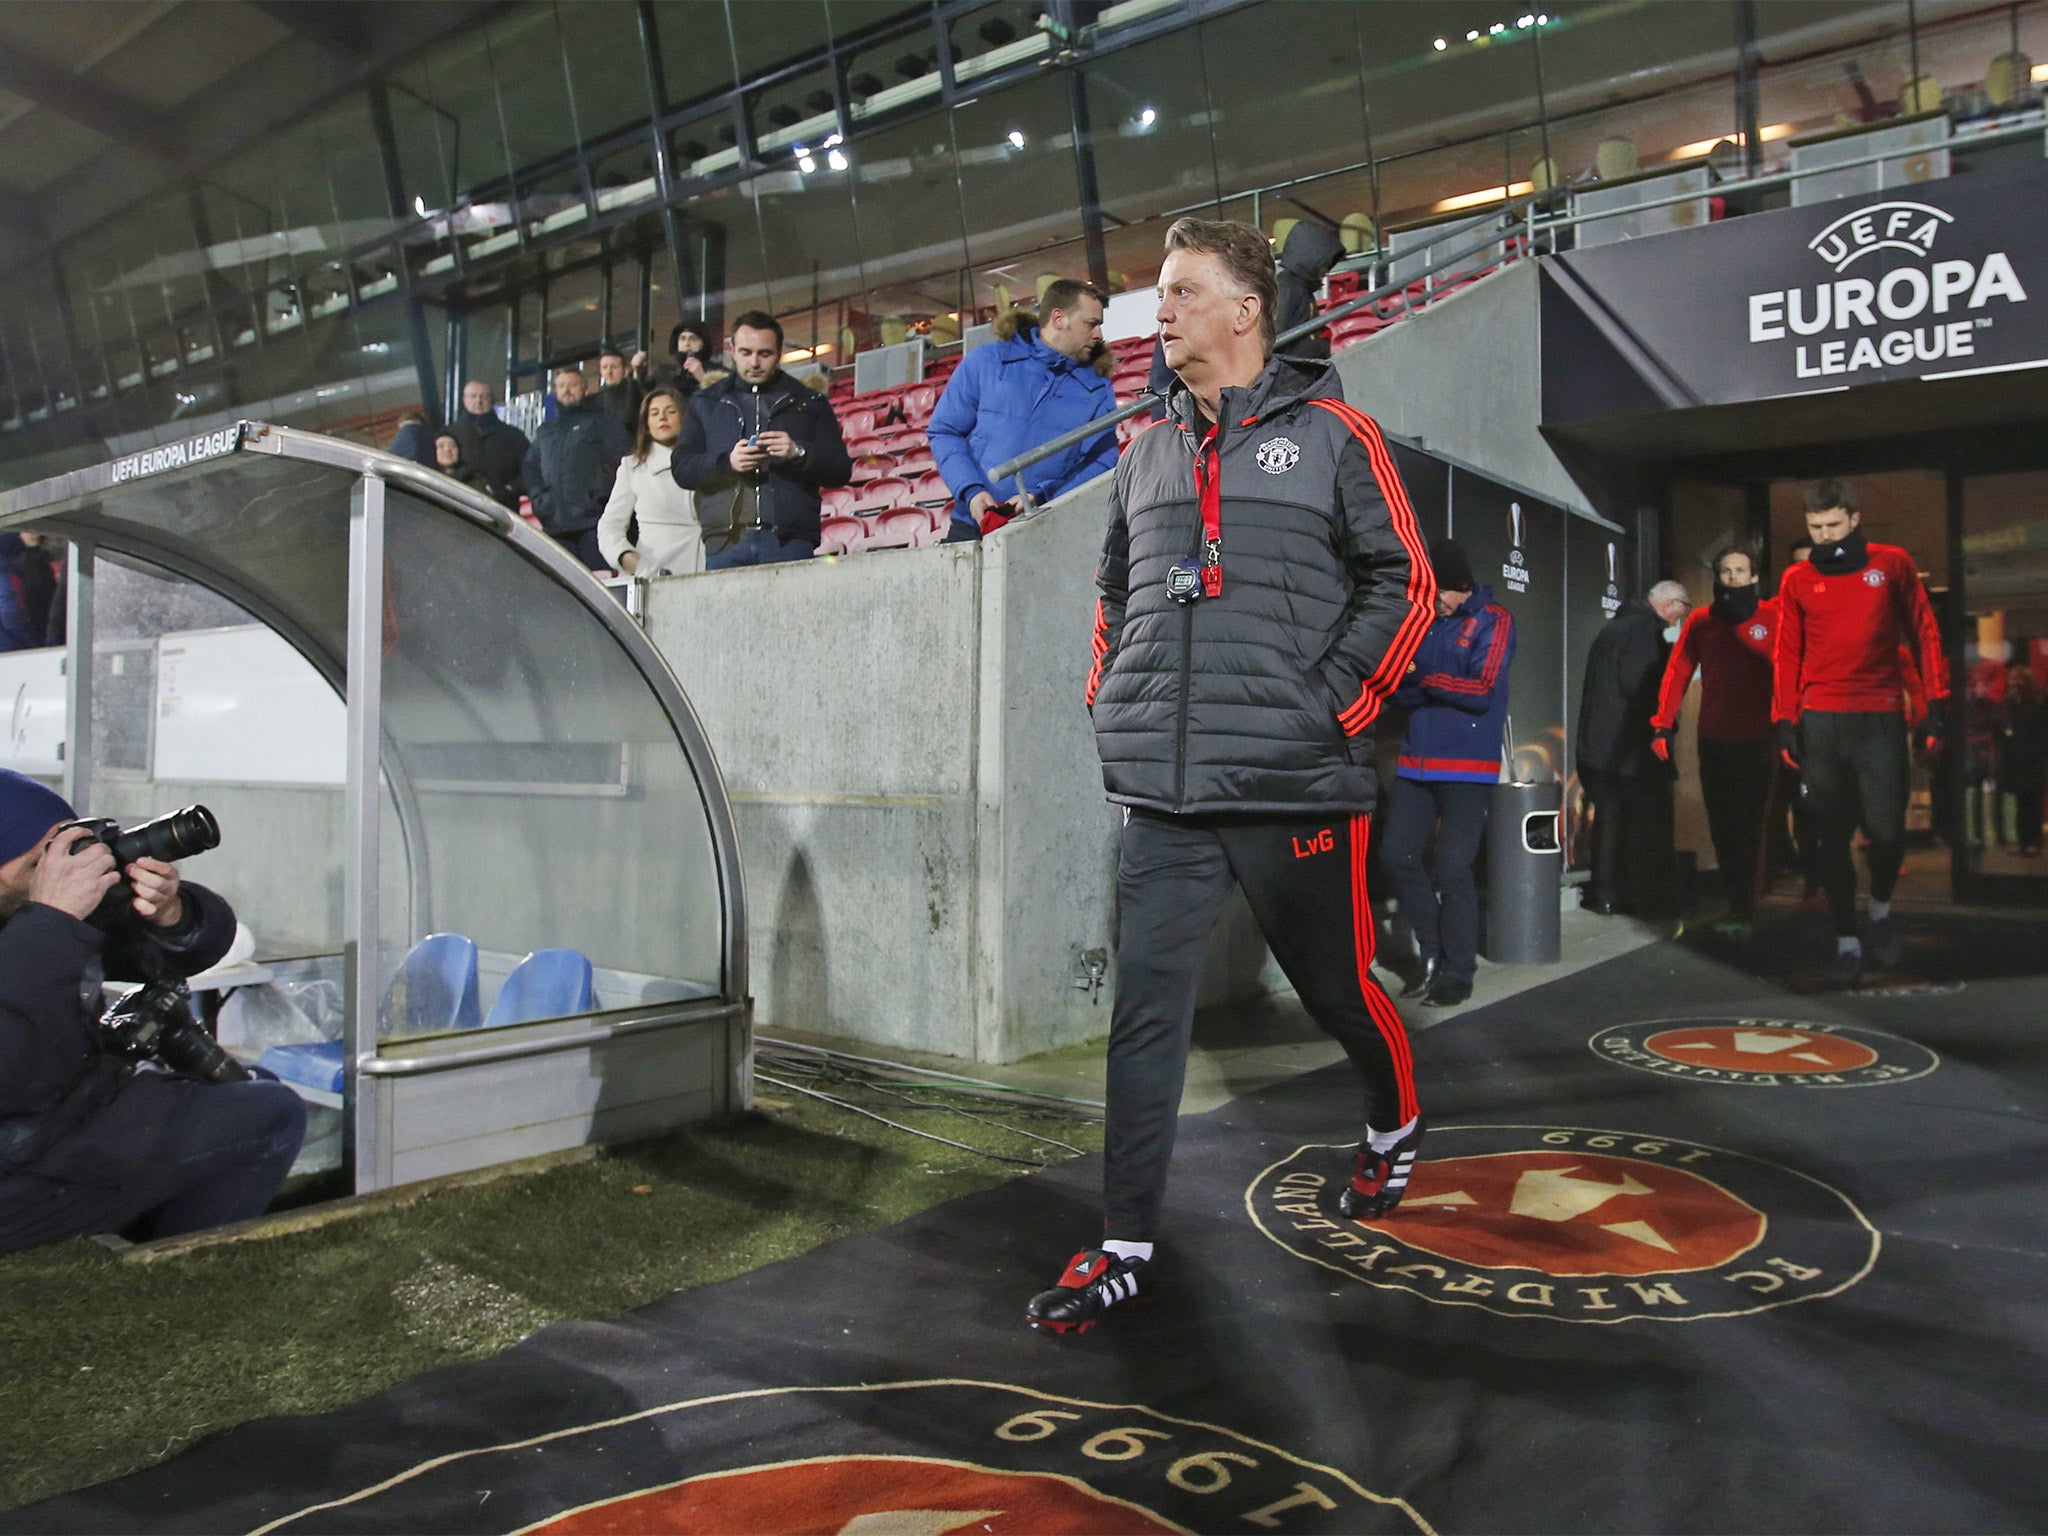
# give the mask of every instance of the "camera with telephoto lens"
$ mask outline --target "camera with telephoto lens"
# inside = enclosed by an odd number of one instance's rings
[[[133,951],[146,973],[144,986],[117,1001],[100,1020],[105,1045],[114,1054],[135,1062],[155,1060],[176,1073],[212,1082],[246,1081],[251,1075],[193,1018],[188,987],[163,967],[152,944],[136,944]],[[132,908],[133,890],[125,876],[126,866],[143,857],[172,862],[215,848],[222,842],[218,823],[207,807],[194,804],[125,830],[109,818],[81,818],[58,828],[80,827],[109,849],[123,875],[88,920],[113,939],[137,934],[140,923]]]

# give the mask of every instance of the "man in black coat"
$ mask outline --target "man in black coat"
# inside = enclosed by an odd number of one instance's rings
[[[1277,331],[1284,333],[1309,320],[1315,314],[1315,295],[1344,251],[1338,233],[1314,221],[1302,220],[1289,231],[1279,259],[1277,278],[1278,306],[1275,320]],[[1327,333],[1317,332],[1288,345],[1286,355],[1326,360],[1331,356]]]
[[[1604,915],[1623,911],[1661,916],[1669,906],[1669,872],[1672,849],[1672,766],[1654,753],[1652,718],[1672,640],[1690,608],[1683,586],[1673,580],[1654,585],[1642,601],[1629,601],[1595,637],[1586,664],[1576,747],[1577,770],[1595,817],[1593,865],[1584,905]]]
[[[620,418],[589,397],[579,368],[557,369],[553,384],[558,413],[537,432],[524,467],[525,486],[543,530],[570,549],[593,571],[609,568],[598,544],[597,525],[613,488],[620,463],[632,449],[632,440]]]
[[[181,880],[175,866],[147,857],[117,871],[111,851],[80,828],[59,830],[72,810],[58,795],[21,774],[0,770],[0,1253],[76,1235],[125,1230],[140,1238],[166,1236],[252,1217],[266,1209],[297,1155],[306,1124],[303,1105],[292,1089],[271,1079],[217,1084],[131,1066],[103,1049],[98,1023],[102,979],[140,980],[147,969],[188,977],[219,962],[235,936],[235,915],[219,895]],[[87,920],[125,872],[133,918],[117,941]]]
[[[504,508],[516,512],[522,492],[522,469],[531,445],[523,431],[495,414],[493,390],[483,381],[471,380],[464,385],[461,398],[462,409],[450,427],[461,447],[463,461],[480,475],[487,493]]]
[[[679,485],[695,492],[711,569],[810,559],[820,539],[820,491],[849,483],[851,464],[839,423],[827,399],[780,370],[784,336],[779,322],[765,312],[751,311],[737,317],[729,344],[735,372],[695,394],[671,458],[672,471]]]
[[[1117,980],[1107,1053],[1103,1240],[1070,1258],[1057,1283],[1027,1303],[1027,1323],[1052,1333],[1083,1331],[1156,1287],[1154,1253],[1190,1042],[1203,949],[1221,905],[1237,887],[1310,1016],[1341,1045],[1358,1075],[1362,1134],[1345,1175],[1333,1162],[1326,1192],[1347,1221],[1386,1217],[1402,1200],[1424,1133],[1406,1030],[1371,971],[1375,929],[1366,879],[1369,816],[1377,796],[1370,729],[1414,659],[1435,610],[1436,584],[1404,489],[1378,426],[1346,404],[1331,366],[1272,355],[1275,282],[1268,241],[1246,223],[1183,219],[1170,226],[1158,288],[1160,332],[1175,379],[1168,424],[1136,439],[1117,465],[1098,575],[1093,667],[1086,688],[1108,797],[1127,812],[1119,839]]]

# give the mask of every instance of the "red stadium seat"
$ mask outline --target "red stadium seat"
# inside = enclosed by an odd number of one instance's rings
[[[821,514],[827,517],[852,515],[852,506],[857,494],[849,487],[840,487],[823,490],[821,494]]]
[[[847,554],[858,552],[863,546],[867,531],[865,524],[856,516],[827,516],[821,522],[821,532],[818,554]]]
[[[1162,420],[1156,419],[1145,412],[1121,422],[1117,430],[1120,444],[1127,446],[1132,440],[1155,427],[1167,424]]]
[[[863,514],[902,507],[915,500],[911,483],[892,475],[887,475],[867,482],[859,487],[854,506],[855,512]]]
[[[913,479],[936,470],[935,459],[929,448],[909,452],[898,459],[895,472],[902,478]]]
[[[919,476],[912,486],[912,497],[920,504],[946,507],[950,505],[952,495],[943,478],[936,470],[932,469]]]
[[[928,382],[906,390],[903,402],[905,418],[921,426],[924,420],[928,420],[937,403],[941,390],[939,386]]]
[[[924,546],[936,541],[932,521],[926,510],[921,508],[899,508],[883,512],[871,521],[867,548],[899,548]]]
[[[878,451],[902,457],[910,454],[929,452],[926,436],[921,431],[898,430],[883,437],[879,445]]]
[[[877,413],[870,407],[858,407],[842,412],[840,419],[842,433],[849,442],[875,436],[877,427]]]
[[[868,453],[855,458],[852,465],[851,484],[858,487],[894,473],[895,462],[892,456],[882,454]]]

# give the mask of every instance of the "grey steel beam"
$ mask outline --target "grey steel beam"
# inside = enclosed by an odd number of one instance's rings
[[[31,57],[13,49],[0,50],[0,87],[5,89],[125,147],[136,149],[174,166],[186,166],[191,152],[171,122],[154,110],[62,68]]]

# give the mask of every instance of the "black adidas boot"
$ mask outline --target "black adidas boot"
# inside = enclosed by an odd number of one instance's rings
[[[1363,1220],[1386,1216],[1394,1211],[1404,1195],[1424,1136],[1424,1122],[1419,1115],[1411,1132],[1385,1152],[1374,1151],[1369,1142],[1361,1142],[1355,1154],[1351,1180],[1340,1195],[1339,1208],[1344,1217]]]
[[[1085,1250],[1074,1255],[1056,1286],[1033,1297],[1027,1306],[1026,1322],[1034,1328],[1060,1333],[1088,1331],[1112,1308],[1148,1298],[1156,1288],[1149,1261],[1131,1261],[1102,1250]]]

